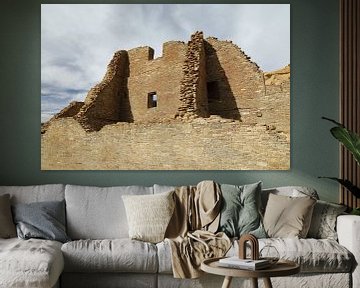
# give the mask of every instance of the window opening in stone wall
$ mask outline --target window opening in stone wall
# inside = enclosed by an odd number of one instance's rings
[[[157,93],[155,92],[151,92],[149,93],[148,94],[148,108],[152,108],[157,107],[157,99],[158,101]]]
[[[218,81],[212,81],[207,83],[208,101],[210,103],[216,101],[220,99],[220,93],[219,88]]]

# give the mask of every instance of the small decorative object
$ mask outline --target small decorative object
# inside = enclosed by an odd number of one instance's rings
[[[264,259],[268,260],[271,264],[275,264],[279,261],[280,257],[280,255],[278,251],[274,246],[270,245],[266,245],[259,251],[260,259]]]
[[[254,260],[258,260],[259,258],[259,245],[258,240],[254,235],[250,234],[246,234],[242,236],[241,236],[238,243],[239,243],[239,255],[238,255],[240,259],[246,259],[246,243],[248,242],[250,243],[251,253],[251,259]]]

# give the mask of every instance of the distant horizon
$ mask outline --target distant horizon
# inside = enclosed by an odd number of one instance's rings
[[[44,123],[66,106],[72,101],[84,101],[87,93],[93,86],[100,82],[114,53],[119,50],[128,50],[143,46],[148,46],[154,49],[154,58],[162,57],[162,44],[169,41],[182,41],[186,43],[195,31],[203,31],[204,38],[213,37],[223,40],[231,41],[243,50],[260,68],[264,72],[269,72],[280,69],[290,64],[290,4],[115,4],[41,4],[41,122]]]

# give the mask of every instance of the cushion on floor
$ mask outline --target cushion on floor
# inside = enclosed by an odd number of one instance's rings
[[[54,286],[63,270],[64,262],[61,250],[62,243],[54,241],[35,239],[24,240],[16,238],[12,238],[10,239],[0,239],[0,277],[1,287],[17,287],[21,288],[25,287],[29,288],[36,287],[50,287]]]

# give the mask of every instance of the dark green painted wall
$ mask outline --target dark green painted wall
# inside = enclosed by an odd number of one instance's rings
[[[193,184],[204,179],[214,179],[221,183],[243,184],[255,181],[262,180],[265,187],[285,185],[308,185],[316,188],[324,200],[338,201],[338,185],[329,181],[316,178],[320,175],[338,176],[338,145],[331,137],[328,131],[331,125],[320,119],[322,115],[338,119],[338,64],[339,60],[338,35],[338,0],[299,0],[279,1],[275,3],[291,3],[291,64],[292,68],[291,85],[291,170],[287,171],[110,171],[40,171],[40,63],[41,59],[40,44],[40,3],[57,3],[57,1],[34,1],[2,0],[0,15],[1,42],[0,49],[0,94],[0,185],[22,185],[46,183],[66,183],[103,186],[140,184],[149,186],[154,183],[179,185],[184,184]],[[247,0],[226,3],[258,3],[260,2]],[[89,0],[76,3],[97,3]],[[107,3],[122,3],[119,1],[107,1]],[[276,1],[262,1],[261,3],[272,3]],[[61,3],[72,3],[70,0]],[[213,3],[208,1],[198,3]]]

